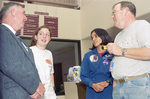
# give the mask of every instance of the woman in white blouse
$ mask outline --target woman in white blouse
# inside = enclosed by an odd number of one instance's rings
[[[31,47],[29,48],[31,48],[33,53],[36,66],[37,69],[42,83],[46,85],[44,86],[46,90],[44,94],[44,97],[41,99],[55,99],[57,98],[55,92],[54,78],[53,59],[51,51],[47,50],[46,47],[49,42],[50,42],[52,35],[52,31],[51,33],[50,27],[44,25],[40,27],[35,31],[35,33],[32,38],[31,43]]]

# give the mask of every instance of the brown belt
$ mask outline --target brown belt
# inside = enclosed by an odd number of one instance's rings
[[[125,78],[121,78],[123,79],[116,80],[116,83],[120,83],[120,84],[125,82],[128,81],[132,80],[137,78],[144,77],[148,77],[148,75],[149,75],[150,78],[150,74],[145,74],[136,76],[128,77],[128,80]]]

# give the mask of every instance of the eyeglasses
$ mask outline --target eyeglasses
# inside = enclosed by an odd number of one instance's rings
[[[112,15],[114,15],[118,12],[124,9],[123,7],[122,9],[121,9],[117,11],[114,10],[112,13]]]

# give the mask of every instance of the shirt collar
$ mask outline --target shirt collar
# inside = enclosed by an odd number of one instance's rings
[[[10,25],[3,23],[1,24],[3,25],[10,29],[14,34],[15,36],[16,32]]]

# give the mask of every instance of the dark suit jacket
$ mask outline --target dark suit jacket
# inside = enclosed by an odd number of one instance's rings
[[[35,92],[39,84],[40,80],[37,70],[35,66],[34,60],[32,52],[29,48],[28,45],[24,44],[27,46],[28,50],[28,53],[22,43],[19,40],[6,26],[2,25],[0,25],[0,99],[32,99],[28,96]]]

